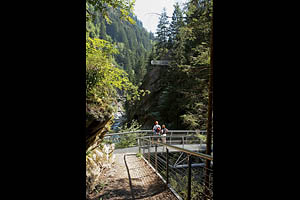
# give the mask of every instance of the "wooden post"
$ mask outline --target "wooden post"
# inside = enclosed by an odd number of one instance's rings
[[[209,85],[208,92],[209,90],[208,97],[208,114],[207,129],[206,148],[206,154],[211,155],[211,150],[212,130],[212,118],[213,98],[213,18],[212,16],[211,29],[211,34],[210,53],[210,66],[209,81]],[[207,159],[206,162],[205,182],[205,195],[208,196],[209,190],[208,192],[209,182],[210,160]]]
[[[212,130],[212,117],[213,99],[213,37],[212,35],[213,31],[212,29],[211,38],[211,42],[210,47],[211,45],[210,52],[210,71],[209,76],[208,101],[208,113],[207,130],[206,147],[206,154],[211,155],[211,148]]]

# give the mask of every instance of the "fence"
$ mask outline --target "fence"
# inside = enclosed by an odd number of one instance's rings
[[[136,130],[138,131],[134,131],[117,133],[106,134],[105,137],[106,140],[116,144],[116,148],[136,147],[138,144],[137,138],[140,137],[149,136],[153,136],[153,134],[152,130]],[[170,144],[187,144],[190,136],[194,136],[198,133],[203,135],[207,132],[204,130],[169,130],[167,139],[167,143]],[[204,145],[201,139],[196,142],[199,143],[201,147],[205,147],[205,143]]]
[[[199,133],[203,135],[207,132],[203,130],[169,130],[167,137],[155,136],[153,135],[152,130],[139,130],[127,132],[106,134],[105,138],[110,141],[116,143],[117,149],[123,149],[122,144],[129,147],[135,147],[137,152],[141,153],[146,161],[164,181],[168,187],[178,195],[178,199],[207,200],[213,200],[213,172],[212,168],[213,164],[213,159],[211,155],[204,154],[207,145],[199,138],[195,136]],[[124,141],[129,142],[127,145]]]
[[[213,200],[213,169],[212,171],[213,160],[212,156],[201,153],[196,149],[189,150],[176,146],[172,141],[172,145],[158,141],[158,137],[150,136],[146,137],[142,137],[138,138],[139,150],[142,154],[144,158],[164,180],[167,185],[171,188],[174,189],[181,199],[188,199]],[[193,136],[185,136],[182,141],[188,141],[193,142]],[[172,138],[170,135],[169,142]]]

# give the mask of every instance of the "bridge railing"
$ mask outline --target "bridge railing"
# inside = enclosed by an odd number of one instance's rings
[[[114,133],[106,134],[104,138],[108,141],[109,141],[116,144],[116,148],[118,149],[119,148],[134,147],[138,146],[138,138],[141,137],[149,136],[162,138],[162,136],[154,136],[152,130],[138,130],[136,131]],[[168,144],[182,144],[184,149],[184,144],[200,144],[199,148],[205,147],[205,143],[200,139],[197,139],[196,134],[201,134],[203,135],[207,132],[204,130],[169,130],[168,134],[166,139]]]
[[[197,134],[195,133],[205,134],[206,132],[206,130],[168,130],[168,135],[173,136],[173,134],[185,134],[183,135],[190,134]],[[116,135],[120,135],[136,133],[145,133],[149,135],[153,135],[153,134],[152,130],[137,130],[135,131],[124,132],[110,133],[105,135],[105,137]]]
[[[181,148],[180,145],[173,144],[163,141],[158,140],[159,137],[151,136],[147,136],[138,138],[139,150],[145,160],[165,182],[167,186],[177,194],[179,199],[186,199],[213,200],[213,194],[212,185],[213,173],[212,167],[213,163],[213,157],[200,152],[197,148],[191,149]],[[192,139],[194,136],[185,136],[185,139]],[[174,139],[172,135],[168,137]]]

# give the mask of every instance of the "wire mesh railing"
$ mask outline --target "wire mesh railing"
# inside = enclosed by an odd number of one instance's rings
[[[182,199],[205,200],[213,200],[213,169],[212,171],[213,160],[212,156],[201,153],[198,149],[188,149],[179,147],[174,141],[181,142],[173,136],[171,136],[164,142],[159,140],[159,137],[151,136],[138,138],[139,150],[143,157],[165,181],[168,186],[174,190]],[[191,136],[182,137],[181,146],[183,142],[187,143],[190,142],[196,142],[195,137]]]

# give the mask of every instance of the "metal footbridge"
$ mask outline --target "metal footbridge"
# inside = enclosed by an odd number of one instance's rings
[[[206,131],[192,130],[170,130],[165,138],[153,134],[151,130],[139,130],[127,132],[106,134],[105,138],[106,140],[116,144],[115,154],[135,154],[141,156],[145,163],[150,166],[157,175],[174,194],[179,199],[186,199],[213,200],[213,156],[205,154],[206,150],[206,144],[201,135],[205,135]],[[129,138],[134,138],[134,142],[128,148],[118,148],[117,144]]]

